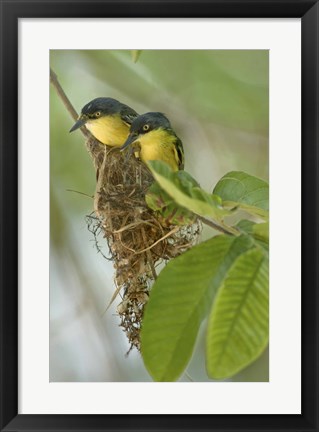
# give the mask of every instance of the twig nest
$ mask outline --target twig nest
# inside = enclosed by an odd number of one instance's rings
[[[193,245],[200,231],[200,224],[196,222],[190,225],[183,226],[169,225],[146,205],[145,196],[149,188],[154,182],[152,175],[146,166],[133,155],[128,158],[126,153],[122,152],[117,148],[111,148],[101,144],[92,138],[87,141],[87,147],[92,157],[97,173],[97,184],[94,200],[94,209],[96,217],[92,231],[101,230],[108,244],[115,271],[115,281],[116,287],[115,296],[120,293],[123,299],[117,307],[117,311],[121,319],[120,325],[124,330],[131,346],[140,350],[140,340],[139,335],[143,314],[144,306],[147,302],[152,284],[156,278],[156,268],[160,264],[183,253]]]

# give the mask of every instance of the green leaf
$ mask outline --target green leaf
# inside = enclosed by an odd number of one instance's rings
[[[268,217],[269,203],[269,184],[263,180],[240,171],[233,171],[222,177],[214,188],[214,193],[220,196],[223,201],[224,206],[235,207],[233,206],[238,206],[249,213],[262,218],[267,219]]]
[[[147,369],[155,381],[174,381],[182,374],[191,356],[200,324],[209,311],[217,289],[235,260],[243,252],[253,246],[253,241],[249,236],[233,237],[224,235],[220,235],[198,245],[182,255],[169,262],[167,266],[163,269],[151,290],[150,297],[145,309],[141,334],[141,349],[144,362]]]
[[[268,255],[269,251],[269,222],[263,223],[258,224],[248,220],[241,220],[236,226],[240,232],[250,235],[254,240],[256,245],[261,246]]]
[[[202,189],[201,189],[196,180],[191,177],[187,172],[181,171],[173,172],[168,165],[160,161],[149,161],[148,164],[155,179],[168,195],[172,197],[177,204],[186,208],[196,214],[203,216],[209,216],[217,220],[222,220],[227,215],[231,214],[231,211],[223,208],[221,204],[221,200],[218,196],[208,193]]]
[[[131,50],[131,54],[133,62],[136,63],[138,60],[141,54],[142,50]]]
[[[253,235],[253,227],[255,224],[255,223],[249,220],[243,219],[237,223],[236,227],[240,229],[240,231],[250,235]]]
[[[151,209],[157,213],[157,218],[161,220],[162,224],[167,225],[186,225],[194,223],[196,219],[196,215],[185,208],[180,206],[161,188],[157,182],[154,182],[148,190],[145,196],[145,200],[147,204]]]
[[[266,223],[255,224],[253,227],[253,234],[256,239],[261,240],[267,243],[269,243],[269,222],[264,222]]]
[[[232,376],[250,364],[260,355],[267,345],[269,333],[268,329],[269,303],[268,280],[268,258],[260,248],[253,248],[240,256],[235,262],[224,281],[216,297],[209,320],[207,334],[207,356],[206,360],[208,373],[212,378],[221,379]]]

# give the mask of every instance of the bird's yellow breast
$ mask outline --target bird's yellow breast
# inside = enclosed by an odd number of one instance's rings
[[[140,157],[144,163],[150,160],[158,160],[162,161],[166,163],[170,166],[173,171],[178,171],[178,157],[175,145],[176,137],[170,134],[163,129],[157,129],[147,133],[139,137],[138,141],[140,145]]]
[[[94,137],[102,143],[111,146],[119,146],[123,145],[127,138],[129,133],[129,126],[125,123],[123,121],[119,115],[112,116],[110,115],[108,116],[103,116],[97,119],[91,119],[86,122],[87,129],[91,132]]]

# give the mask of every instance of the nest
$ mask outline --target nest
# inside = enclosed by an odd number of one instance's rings
[[[124,152],[120,152],[117,148],[111,148],[101,144],[93,138],[89,138],[86,144],[92,158],[97,174],[97,184],[94,199],[94,209],[95,215],[93,223],[91,218],[90,228],[94,233],[100,231],[107,242],[115,270],[115,281],[116,289],[111,302],[120,294],[122,299],[116,310],[121,320],[120,325],[125,332],[130,344],[130,351],[134,346],[140,351],[140,331],[144,307],[148,300],[151,287],[157,276],[156,268],[162,263],[174,258],[184,252],[192,246],[196,240],[200,231],[200,226],[198,222],[184,226],[170,225],[146,205],[145,194],[154,181],[153,177],[147,167],[133,155],[129,159]]]

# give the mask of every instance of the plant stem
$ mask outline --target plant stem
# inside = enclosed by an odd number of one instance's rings
[[[201,216],[197,215],[197,216],[200,221],[214,229],[219,231],[225,234],[235,236],[239,235],[240,233],[238,230],[232,227],[227,227],[225,226],[223,227],[217,224],[212,221]]]
[[[76,120],[78,119],[78,115],[76,111],[68,98],[65,93],[58,80],[56,73],[50,68],[50,81],[51,83],[54,87],[63,103],[73,119]],[[90,132],[84,127],[81,127],[81,131],[86,138],[90,138],[91,136]]]

